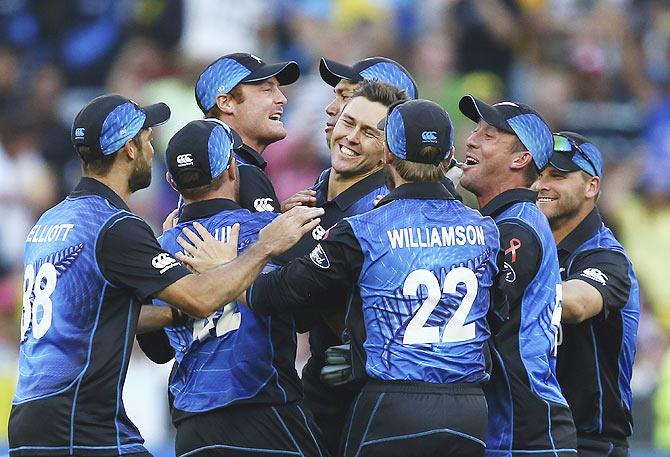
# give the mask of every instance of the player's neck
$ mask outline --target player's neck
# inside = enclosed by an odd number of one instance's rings
[[[571,217],[568,217],[551,221],[551,227],[553,236],[557,245],[572,233],[584,220],[590,213],[593,210],[594,206],[588,205],[584,205],[578,212],[577,214]]]
[[[528,189],[523,183],[521,179],[517,179],[517,176],[509,176],[508,178],[496,182],[492,179],[489,180],[491,187],[487,189],[482,189],[477,195],[478,204],[480,209],[482,208],[490,202],[496,197],[506,191],[514,189]]]
[[[238,133],[243,143],[247,146],[251,148],[259,154],[262,154],[269,144],[267,144],[261,142],[256,138],[251,137],[245,133],[245,130],[241,128],[237,123],[235,118],[231,116],[225,116],[217,118],[221,121],[225,123],[236,132]]]
[[[329,176],[327,200],[331,201],[352,186],[380,170],[381,170],[381,166],[371,170],[363,174],[355,175],[349,175],[338,173],[335,169],[331,168],[331,172]]]
[[[83,176],[97,180],[111,189],[127,204],[132,193],[128,186],[128,177],[111,172],[104,176],[86,174]]]
[[[190,199],[183,196],[185,205],[201,201],[219,199],[226,199],[238,202],[239,199],[237,194],[236,194],[234,186],[224,185],[218,189],[212,191],[196,199]]]

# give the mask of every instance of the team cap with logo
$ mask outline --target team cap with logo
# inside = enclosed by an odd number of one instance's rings
[[[529,151],[538,170],[544,169],[548,163],[553,149],[553,142],[551,130],[539,113],[527,105],[509,101],[505,101],[490,105],[470,95],[466,95],[459,101],[459,109],[467,117],[476,123],[482,118],[486,123],[506,132],[516,135],[523,145]]]
[[[71,139],[73,146],[84,162],[89,162],[101,157],[113,154],[123,147],[126,142],[136,136],[143,129],[162,124],[170,118],[170,108],[164,103],[159,103],[142,107],[130,100],[118,94],[109,94],[95,98],[82,108],[76,116],[73,122],[71,132]]]
[[[411,75],[403,66],[393,60],[382,57],[372,57],[361,60],[350,66],[325,58],[321,58],[319,68],[320,74],[324,82],[334,87],[343,79],[355,82],[359,82],[365,80],[378,80],[389,84],[404,90],[411,99],[416,99],[418,96],[418,90],[416,84]]]
[[[185,189],[203,186],[210,183],[228,169],[234,149],[242,145],[241,139],[237,133],[224,123],[216,119],[202,119],[192,121],[182,128],[170,139],[166,151],[166,162],[169,173],[178,189]],[[193,173],[191,173],[187,182],[184,178],[187,172],[194,172],[197,179],[193,179]]]
[[[437,165],[449,158],[452,150],[454,138],[454,128],[448,113],[439,105],[429,100],[417,99],[393,104],[389,108],[387,117],[381,120],[378,126],[385,131],[387,145],[392,154],[400,158],[411,162]],[[422,155],[418,153],[426,146],[432,146],[436,148],[431,155]]]
[[[253,54],[243,53],[233,53],[221,57],[206,67],[200,75],[195,86],[195,97],[198,105],[205,115],[216,105],[216,98],[218,94],[228,93],[241,83],[250,83],[263,81],[275,76],[281,86],[291,84],[299,78],[300,70],[296,62],[291,61],[269,64]]]

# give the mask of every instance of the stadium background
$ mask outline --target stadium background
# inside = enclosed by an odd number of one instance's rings
[[[23,241],[38,215],[65,196],[81,176],[80,165],[69,141],[69,127],[76,112],[91,98],[105,92],[119,92],[141,103],[166,101],[172,109],[171,121],[157,129],[153,184],[133,197],[130,206],[157,230],[165,214],[176,205],[177,194],[165,184],[161,155],[172,133],[201,114],[193,99],[193,83],[204,66],[222,54],[238,51],[253,52],[268,61],[294,59],[301,65],[302,77],[296,84],[284,88],[289,101],[283,117],[289,137],[265,150],[269,171],[281,200],[310,185],[329,161],[323,133],[324,111],[333,94],[316,72],[321,55],[349,64],[372,55],[384,55],[403,63],[417,79],[421,96],[441,103],[451,114],[457,128],[456,154],[463,154],[465,137],[473,125],[458,112],[457,101],[467,91],[487,100],[516,99],[535,106],[555,130],[576,130],[592,138],[604,153],[606,163],[601,212],[630,253],[642,286],[643,306],[633,380],[635,428],[632,456],[670,455],[670,177],[670,2],[661,0],[90,0],[0,0],[0,455],[6,454],[6,428],[17,371]],[[169,366],[155,366],[137,351],[133,355],[124,394],[128,411],[157,457],[173,455],[165,387]],[[307,353],[303,344],[299,362],[303,364]]]

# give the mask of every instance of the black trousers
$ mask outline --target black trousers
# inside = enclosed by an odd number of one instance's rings
[[[328,457],[331,455],[322,447],[320,433],[313,420],[299,402],[287,405],[275,406],[242,406],[221,408],[210,412],[197,414],[186,418],[176,424],[177,433],[175,446],[177,457],[195,456],[199,457],[214,456],[248,457],[253,456],[274,456]]]
[[[467,384],[438,384],[407,382],[371,382],[365,386],[354,402],[347,423],[340,453],[345,457],[370,457],[374,456],[393,457],[430,457],[479,457],[484,455],[485,441],[487,430],[487,405],[480,385]]]
[[[578,436],[578,446],[577,448],[579,457],[629,457],[629,450],[628,446],[621,443],[617,443],[603,439],[604,440],[597,440]]]

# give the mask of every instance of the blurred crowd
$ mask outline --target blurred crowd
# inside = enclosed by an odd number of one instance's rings
[[[268,170],[281,200],[310,185],[329,160],[324,134],[325,108],[332,98],[332,89],[318,77],[318,60],[322,55],[349,64],[364,57],[382,55],[399,61],[416,77],[421,97],[435,100],[449,111],[457,128],[456,155],[462,154],[471,124],[458,112],[457,102],[465,92],[492,102],[505,98],[522,101],[535,107],[555,130],[575,130],[592,139],[605,155],[604,191],[600,203],[602,214],[629,252],[642,286],[643,304],[634,377],[636,440],[670,453],[670,265],[670,135],[670,1],[659,0],[244,0],[0,0],[0,444],[6,441],[6,424],[15,382],[21,297],[23,244],[26,235],[41,213],[67,195],[81,176],[80,163],[70,144],[70,125],[75,114],[91,97],[117,91],[141,104],[164,101],[172,108],[172,119],[157,131],[153,185],[131,199],[131,208],[158,228],[165,215],[176,205],[177,195],[165,182],[161,153],[171,135],[188,121],[202,116],[195,102],[193,84],[201,70],[216,57],[235,51],[252,52],[267,61],[296,60],[303,74],[297,83],[283,88],[288,101],[283,118],[289,137],[265,150]],[[165,403],[167,367],[158,368],[138,354],[130,368],[125,392],[129,413],[154,449],[169,449],[170,431]]]

